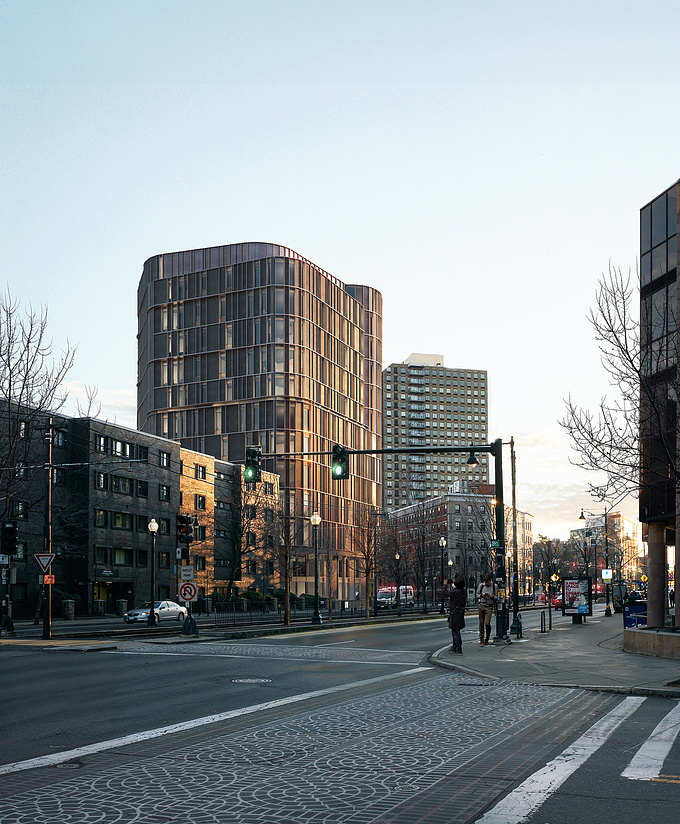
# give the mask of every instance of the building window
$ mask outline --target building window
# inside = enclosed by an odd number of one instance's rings
[[[202,465],[195,464],[195,475],[196,479],[206,480],[206,467]]]
[[[105,528],[107,525],[107,511],[100,509],[95,509],[95,526]]]
[[[147,550],[138,550],[136,554],[136,567],[144,567],[148,566],[148,562],[149,554]]]
[[[170,453],[162,451],[159,454],[159,466],[167,468],[170,466]]]
[[[132,550],[124,548],[113,548],[113,564],[115,565],[132,566]]]
[[[159,534],[164,535],[168,535],[170,532],[170,519],[161,518],[159,528]]]
[[[194,495],[195,501],[194,508],[198,510],[206,510],[206,500],[205,496],[196,494]]]
[[[170,489],[168,485],[160,484],[159,487],[159,500],[164,501],[170,501]]]
[[[247,546],[255,546],[256,544],[256,534],[253,532],[248,531],[246,536],[247,538]]]
[[[169,568],[170,564],[170,554],[167,552],[160,552],[159,555],[159,564],[158,564],[160,568]]]
[[[13,517],[17,520],[28,521],[28,506],[27,502],[23,501],[15,501],[13,508]]]
[[[108,561],[108,551],[107,547],[97,546],[95,548],[95,564],[103,564],[105,565]]]
[[[137,497],[148,498],[148,481],[137,480]]]
[[[132,479],[119,476],[112,476],[112,491],[123,494],[129,495],[133,495],[133,483]]]
[[[112,512],[112,523],[111,525],[113,529],[132,530],[132,516],[130,513]]]
[[[95,488],[102,490],[106,490],[108,487],[108,476],[104,473],[99,472],[95,472]]]
[[[199,571],[205,571],[206,567],[206,559],[201,556],[195,556],[194,559],[195,569]]]
[[[136,530],[139,532],[145,532],[148,527],[148,517],[144,515],[136,515],[136,525],[137,523]]]

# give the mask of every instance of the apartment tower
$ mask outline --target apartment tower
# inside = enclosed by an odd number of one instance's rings
[[[442,355],[426,354],[411,354],[404,362],[392,364],[383,371],[383,442],[385,447],[412,446],[473,446],[488,443],[488,396],[487,371],[476,369],[446,368]],[[430,455],[388,455],[383,462],[383,510],[389,511],[452,492],[463,492],[471,485],[489,484],[487,453],[479,453],[477,467],[468,467],[466,454]]]
[[[306,550],[313,544],[307,518],[317,510],[323,520],[318,530],[319,549],[337,564],[330,576],[338,581],[337,595],[344,598],[353,586],[353,566],[345,562],[352,551],[352,528],[356,507],[375,507],[380,505],[380,459],[373,455],[352,455],[348,481],[332,481],[329,453],[335,443],[358,451],[381,447],[382,294],[370,287],[346,284],[287,247],[262,243],[244,243],[156,255],[145,262],[138,290],[138,426],[143,431],[177,440],[184,447],[232,462],[243,462],[247,445],[260,445],[263,455],[262,467],[280,476],[286,510],[297,522],[296,545]]]

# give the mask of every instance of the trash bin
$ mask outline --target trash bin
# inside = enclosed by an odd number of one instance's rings
[[[75,615],[75,601],[71,600],[63,600],[62,603],[62,617],[67,620],[73,620]]]
[[[105,616],[105,610],[106,602],[103,600],[93,600],[93,607],[92,612],[93,616],[97,616],[101,617]]]
[[[128,610],[128,603],[127,599],[120,599],[116,601],[116,612],[117,616],[121,617],[125,615]]]

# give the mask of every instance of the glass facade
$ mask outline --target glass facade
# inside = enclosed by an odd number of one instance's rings
[[[352,455],[350,480],[332,482],[329,455],[293,456],[302,452],[330,452],[335,442],[357,450],[381,448],[382,295],[370,287],[345,284],[290,249],[272,244],[237,244],[155,256],[145,263],[138,291],[138,425],[141,430],[178,440],[183,447],[233,462],[243,462],[247,445],[261,445],[264,457],[262,467],[279,475],[290,505],[302,520],[317,510],[323,521],[319,536],[332,551],[351,552],[351,502],[373,506],[380,504],[380,459],[376,456]],[[301,543],[310,544],[306,527]]]
[[[464,446],[488,443],[488,384],[486,371],[444,368],[443,363],[415,363],[410,357],[409,362],[391,364],[383,373],[383,441],[385,448],[396,448],[400,446]],[[466,454],[438,455],[386,455],[383,464],[383,509],[388,511],[452,492],[463,492],[469,485],[489,484],[487,454],[478,455],[479,465],[468,468]]]
[[[641,398],[640,411],[641,465],[640,520],[646,523],[665,522],[674,528],[675,506],[675,479],[667,467],[675,465],[677,404],[676,389],[677,331],[677,184],[675,184],[640,210],[640,304]]]

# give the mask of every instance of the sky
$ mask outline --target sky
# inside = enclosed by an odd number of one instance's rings
[[[568,395],[590,409],[611,392],[587,318],[601,275],[611,264],[636,272],[640,208],[680,177],[677,155],[680,4],[677,0],[551,0],[428,1],[370,0],[0,0],[0,258],[7,290],[25,305],[47,306],[54,347],[79,346],[69,379],[70,411],[87,386],[97,387],[102,416],[133,428],[136,421],[136,292],[144,261],[158,253],[252,241],[286,245],[346,283],[364,283],[380,290],[384,300],[383,365],[402,361],[412,352],[442,354],[447,366],[489,370],[489,440],[515,438],[518,507],[534,515],[534,535],[567,538],[583,507],[601,511],[588,494],[589,475],[569,462],[577,457],[560,425]],[[635,515],[637,502],[627,502],[623,510]]]

